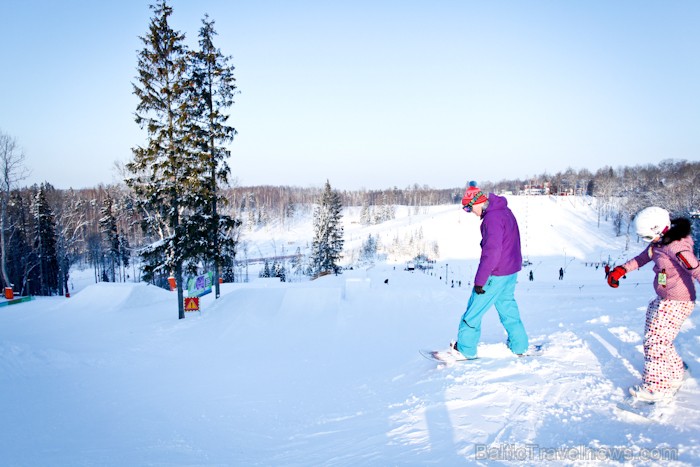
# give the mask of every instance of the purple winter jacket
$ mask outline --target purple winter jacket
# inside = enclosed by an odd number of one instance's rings
[[[481,246],[482,250],[479,264],[474,281],[475,285],[485,285],[489,276],[504,276],[516,273],[522,269],[522,261],[520,236],[517,222],[512,212],[508,207],[506,198],[490,193],[488,199],[488,206],[482,215],[482,222],[480,228],[482,236]]]

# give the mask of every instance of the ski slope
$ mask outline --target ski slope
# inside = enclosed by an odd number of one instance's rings
[[[692,373],[672,405],[659,410],[652,422],[616,410],[615,405],[640,378],[643,363],[642,338],[646,305],[653,296],[651,267],[630,273],[617,290],[606,286],[603,269],[589,263],[637,255],[644,245],[613,236],[609,222],[598,225],[594,205],[584,199],[508,198],[520,223],[524,252],[533,265],[523,270],[515,293],[531,341],[545,345],[545,355],[531,358],[514,358],[504,346],[505,336],[494,309],[485,316],[478,360],[442,367],[418,355],[421,348],[443,348],[453,338],[468,297],[478,255],[478,220],[455,206],[437,206],[418,215],[403,207],[392,222],[362,228],[351,208],[345,218],[349,248],[369,234],[391,237],[422,225],[424,236],[439,241],[441,256],[432,273],[403,271],[403,262],[384,263],[314,280],[283,283],[265,278],[222,286],[222,298],[202,297],[202,311],[177,321],[176,294],[143,284],[88,284],[76,270],[72,298],[44,298],[0,308],[0,451],[3,465],[58,466],[95,465],[415,465],[532,464],[544,461],[552,465],[650,464],[667,457],[672,465],[700,465],[700,341],[696,327],[697,311],[685,324],[676,342]],[[305,243],[304,222],[247,236],[262,252],[274,250],[270,245]],[[559,267],[566,267],[564,280],[558,280]],[[527,281],[528,270],[534,270],[534,282]]]

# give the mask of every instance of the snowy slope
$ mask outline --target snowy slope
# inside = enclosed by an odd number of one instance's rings
[[[346,237],[359,244],[368,233],[390,236],[422,225],[424,236],[439,241],[442,257],[432,274],[402,271],[403,264],[382,264],[308,282],[285,284],[270,280],[223,285],[221,298],[203,297],[203,311],[178,321],[174,294],[143,284],[96,284],[75,292],[71,298],[45,298],[0,308],[0,448],[3,465],[463,465],[500,460],[510,466],[549,460],[555,465],[629,462],[632,466],[663,455],[677,457],[676,465],[700,464],[700,388],[695,378],[688,379],[673,405],[657,412],[660,418],[652,423],[614,410],[629,385],[638,382],[643,362],[641,347],[645,305],[653,297],[651,267],[631,273],[616,291],[604,284],[603,271],[585,263],[637,254],[643,246],[632,241],[631,251],[624,252],[625,239],[612,237],[609,223],[598,227],[595,212],[583,199],[511,198],[536,279],[530,283],[523,272],[516,293],[531,340],[546,345],[545,356],[519,359],[508,353],[495,311],[486,314],[479,360],[442,368],[418,355],[419,348],[441,348],[454,338],[478,256],[478,220],[453,206],[439,206],[416,215],[407,207],[386,225],[362,227],[346,215]],[[676,341],[694,376],[700,375],[700,346],[694,314]],[[271,245],[303,243],[303,224],[251,236],[263,252]],[[565,280],[558,281],[558,269],[566,265]]]

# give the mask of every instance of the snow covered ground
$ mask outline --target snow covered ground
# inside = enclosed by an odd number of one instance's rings
[[[641,345],[646,304],[653,296],[651,266],[630,274],[615,291],[605,284],[603,269],[590,264],[611,257],[615,262],[638,253],[643,247],[633,239],[627,252],[624,237],[614,238],[609,222],[598,225],[593,205],[584,199],[509,198],[520,224],[524,252],[533,265],[522,272],[516,294],[531,341],[545,345],[545,355],[520,359],[508,353],[495,309],[484,320],[479,360],[442,367],[419,356],[420,348],[443,348],[454,336],[466,303],[478,256],[478,220],[455,206],[439,206],[416,213],[405,207],[393,222],[364,228],[346,217],[347,244],[359,243],[370,232],[388,237],[422,226],[424,237],[439,241],[441,257],[432,275],[385,263],[311,281],[283,283],[268,279],[222,285],[222,298],[202,297],[202,311],[178,320],[174,294],[145,284],[91,284],[75,272],[73,297],[38,298],[30,302],[0,308],[0,451],[3,465],[71,466],[88,465],[406,465],[532,464],[547,460],[551,465],[650,464],[664,456],[677,465],[700,465],[700,339],[697,332],[697,313],[686,322],[676,344],[692,372],[673,404],[658,411],[658,421],[649,421],[615,410],[615,405],[640,378],[643,361]],[[248,236],[264,252],[272,242],[289,246],[306,241],[303,225]],[[558,281],[558,269],[566,266],[565,278]],[[528,269],[534,269],[534,282],[527,281]]]

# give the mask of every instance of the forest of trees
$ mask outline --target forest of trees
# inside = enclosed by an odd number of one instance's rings
[[[133,193],[123,184],[75,190],[61,190],[45,184],[16,188],[3,192],[3,201],[7,206],[4,218],[5,251],[8,279],[18,294],[47,295],[64,294],[67,290],[70,267],[93,268],[95,281],[124,281],[142,278],[140,252],[159,238],[141,228],[145,215],[137,209]],[[625,234],[634,214],[644,207],[654,205],[665,206],[675,215],[688,217],[700,209],[700,162],[665,161],[657,165],[613,168],[607,167],[597,171],[590,178],[580,177],[581,172],[570,171],[523,180],[482,183],[482,189],[499,192],[508,191],[518,194],[523,186],[535,180],[564,180],[577,186],[586,186],[585,195],[596,197],[601,219],[612,219],[619,228],[618,234]],[[297,215],[312,218],[323,192],[321,188],[259,186],[255,187],[221,187],[221,213],[239,221],[239,225],[231,234],[237,243],[249,231],[274,224],[283,225]],[[392,205],[427,206],[460,202],[463,188],[437,189],[415,185],[401,189],[337,191],[343,206],[371,207],[377,212],[383,212],[384,199]],[[242,255],[235,250],[229,259],[227,280],[235,280],[232,275],[233,259]],[[7,155],[0,152],[0,166]],[[167,281],[155,282],[166,287]]]
[[[206,269],[214,272],[217,297],[219,273],[227,281],[234,280],[240,242],[247,232],[273,224],[282,225],[300,218],[313,218],[314,232],[308,260],[302,263],[298,251],[292,269],[312,275],[339,271],[338,261],[343,247],[342,207],[361,207],[360,221],[366,225],[392,220],[397,205],[420,207],[460,202],[464,187],[438,188],[417,185],[381,190],[335,191],[328,181],[322,189],[286,186],[231,187],[228,148],[237,132],[228,122],[228,112],[237,91],[230,58],[214,47],[214,22],[204,15],[197,50],[191,50],[184,44],[184,34],[170,28],[171,7],[163,0],[152,7],[153,15],[139,53],[134,93],[139,99],[135,120],[147,134],[147,144],[133,149],[133,158],[124,168],[123,183],[76,190],[55,189],[49,182],[23,187],[28,172],[20,143],[0,130],[0,277],[3,287],[10,287],[19,295],[61,295],[70,292],[70,272],[73,267],[93,268],[95,281],[144,280],[168,288],[168,277],[175,276],[180,304],[179,316],[183,318],[182,299],[184,276]],[[519,194],[524,186],[548,184],[552,196],[572,194],[597,198],[599,219],[613,220],[619,235],[625,234],[635,213],[649,205],[665,206],[673,215],[689,217],[700,209],[700,163],[666,159],[658,164],[629,167],[604,167],[596,171],[570,169],[551,175],[546,173],[530,178],[494,182],[480,181],[482,189],[495,192]],[[362,256],[377,250],[371,236],[363,247]],[[280,277],[287,273],[274,264],[267,274]]]

